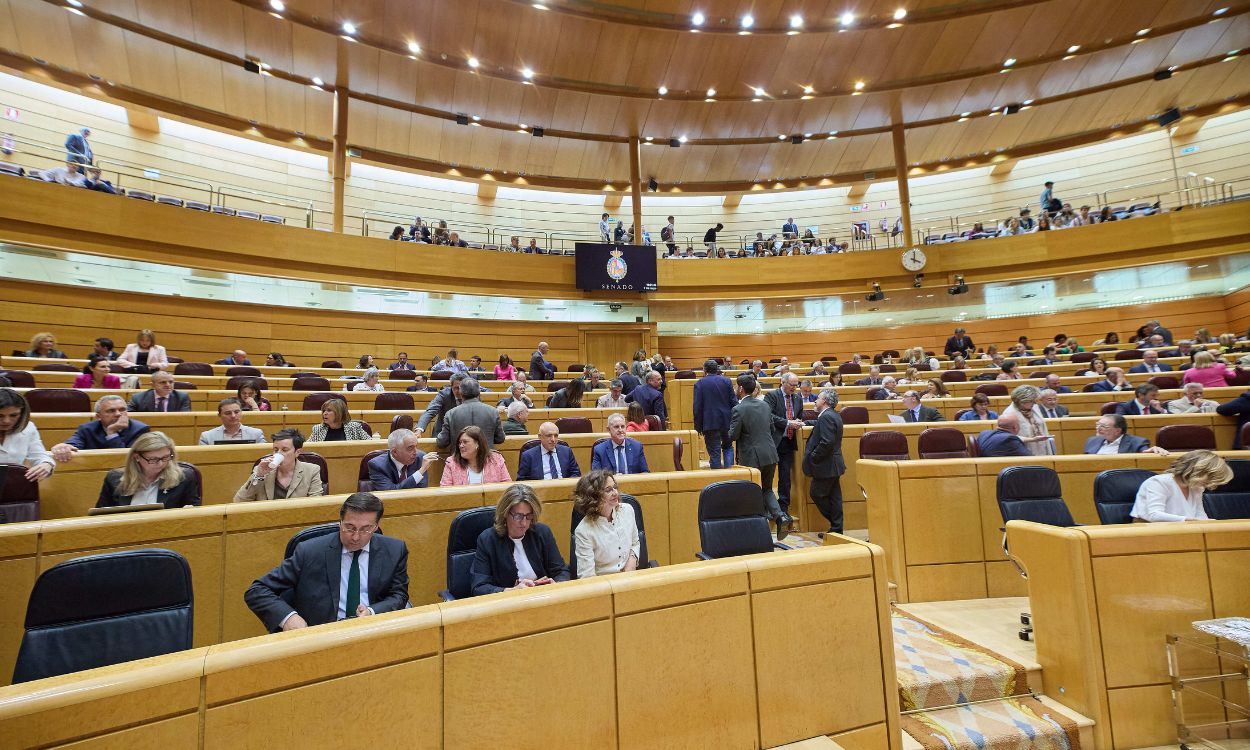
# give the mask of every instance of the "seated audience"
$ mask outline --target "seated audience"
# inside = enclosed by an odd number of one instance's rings
[[[640,554],[640,540],[633,507],[621,501],[620,492],[612,472],[608,470],[593,471],[580,479],[573,495],[575,509],[584,516],[574,531],[576,550],[576,571],[578,579],[638,569]]]
[[[937,422],[944,421],[942,414],[935,408],[921,404],[920,394],[914,390],[908,390],[902,396],[903,411],[901,415],[905,422]]]
[[[1173,414],[1202,413],[1215,413],[1219,405],[1216,401],[1203,399],[1204,387],[1201,383],[1191,382],[1184,385],[1182,397],[1171,400],[1167,405],[1167,412]]]
[[[523,370],[518,369],[513,380],[517,383],[524,385],[526,393],[535,393],[535,388],[528,384],[528,374]]]
[[[1145,383],[1136,387],[1134,398],[1128,401],[1119,403],[1116,407],[1116,414],[1127,415],[1164,414],[1165,412],[1162,405],[1157,399],[1159,388],[1151,383]]]
[[[1029,448],[1019,437],[1021,421],[1019,414],[1004,414],[997,419],[996,428],[982,431],[977,437],[977,446],[980,456],[986,457],[1029,456],[1033,455]]]
[[[222,425],[203,432],[199,439],[199,445],[213,445],[223,441],[244,441],[256,443],[265,442],[265,436],[262,430],[242,424],[242,417],[243,407],[239,399],[233,397],[220,400],[217,412]]]
[[[29,349],[22,354],[23,357],[38,358],[49,358],[68,359],[67,355],[63,352],[56,349],[56,342],[55,337],[50,333],[46,332],[42,332],[34,335],[31,340]]]
[[[467,364],[467,372],[473,374],[486,372],[481,365],[482,361],[481,357],[473,354]]]
[[[1176,522],[1208,519],[1203,503],[1203,492],[1227,483],[1233,479],[1233,471],[1223,459],[1210,451],[1196,450],[1179,455],[1165,473],[1158,474],[1144,481],[1140,487],[1130,514],[1133,518],[1147,522]]]
[[[809,379],[800,380],[799,389],[800,398],[804,404],[814,404],[818,395],[813,392],[813,382]]]
[[[935,399],[946,398],[950,396],[949,392],[943,381],[938,378],[931,378],[926,381],[926,389],[920,398],[925,399]]]
[[[102,358],[96,358],[94,356],[83,369],[83,374],[77,375],[73,383],[73,388],[80,389],[116,389],[121,387],[121,379],[111,373],[111,365],[108,359]]]
[[[1114,414],[1102,415],[1097,421],[1095,427],[1096,435],[1086,440],[1084,447],[1084,454],[1116,454],[1149,452],[1161,455],[1168,455],[1168,451],[1158,447],[1152,447],[1147,439],[1128,434],[1128,424],[1123,414]]]
[[[492,449],[478,425],[470,424],[460,429],[457,434],[455,449],[444,465],[440,486],[452,486],[473,485],[511,481],[504,457],[501,453]]]
[[[1090,391],[1097,391],[1106,392],[1128,390],[1133,387],[1128,381],[1123,369],[1119,367],[1110,367],[1105,369],[1105,379],[1094,383],[1086,387]]]
[[[160,503],[167,508],[197,506],[201,504],[200,491],[194,469],[181,467],[177,461],[175,443],[162,432],[148,432],[134,441],[127,456],[124,468],[110,470],[105,476],[96,505],[97,508]]]
[[[1045,388],[1040,390],[1039,399],[1039,407],[1041,410],[1041,416],[1045,419],[1061,418],[1069,416],[1069,409],[1059,404],[1059,400],[1057,392],[1050,388]]]
[[[1217,361],[1214,354],[1209,351],[1199,351],[1194,355],[1193,367],[1187,370],[1182,378],[1183,383],[1197,382],[1207,387],[1225,387],[1235,378],[1235,371],[1229,370],[1224,362]],[[1234,370],[1239,371],[1242,369],[1239,364]]]
[[[626,417],[627,421],[626,428],[627,433],[640,432],[645,432],[650,430],[649,426],[641,404],[638,402],[633,402],[628,404],[626,412]]]
[[[1129,374],[1144,373],[1157,374],[1174,371],[1172,366],[1166,363],[1159,363],[1159,351],[1154,349],[1144,351],[1142,362],[1129,368]]]
[[[145,373],[172,368],[168,359],[165,347],[156,344],[156,334],[150,329],[144,329],[138,332],[135,342],[127,345],[117,362],[121,366],[127,368],[127,372]]]
[[[958,417],[959,421],[996,421],[999,417],[998,413],[990,409],[990,401],[989,397],[981,393],[976,393],[971,397],[970,404],[970,410],[966,411]]]
[[[546,402],[546,408],[582,408],[582,399],[586,389],[586,381],[581,377],[572,379],[567,386],[558,390],[549,397]]]
[[[627,406],[627,402],[623,390],[623,384],[621,378],[613,378],[609,384],[609,393],[599,397],[596,403],[597,408],[623,408]]]
[[[509,395],[499,401],[497,406],[507,408],[514,402],[520,402],[530,409],[534,406],[532,401],[525,393],[525,384],[518,382],[513,382],[510,386],[509,391]]]
[[[1119,344],[1119,338],[1118,333],[1114,331],[1111,331],[1106,334],[1104,338],[1096,340],[1092,343],[1092,346],[1115,345]]]
[[[358,362],[358,367],[363,370],[367,370],[375,367],[374,362],[374,357],[370,354],[364,354],[359,357]]]
[[[876,365],[871,365],[867,376],[854,382],[855,385],[879,385],[883,384],[883,380],[880,367]]]
[[[410,430],[401,428],[391,432],[387,440],[388,452],[375,457],[368,462],[367,469],[373,491],[423,488],[428,487],[428,468],[439,458],[436,452],[423,452],[418,449],[418,436]]]
[[[231,355],[215,362],[215,364],[231,366],[251,366],[251,363],[246,352],[240,349],[236,349]]]
[[[498,364],[493,368],[497,381],[506,382],[515,380],[517,370],[509,355],[505,354],[501,354],[498,360]]]
[[[627,422],[625,416],[619,413],[612,413],[607,420],[609,439],[592,447],[592,469],[608,469],[620,474],[648,473],[649,469],[642,444],[635,440],[627,437]]]
[[[522,400],[515,400],[506,407],[506,418],[502,424],[504,435],[528,435],[527,423],[529,411],[529,407]]]
[[[275,367],[294,367],[295,365],[286,361],[283,355],[278,352],[271,352],[266,359],[266,366]]]
[[[431,392],[435,389],[430,388],[428,384],[428,380],[426,375],[422,373],[417,373],[414,378],[413,385],[406,388],[406,392]]]
[[[365,372],[362,380],[354,385],[352,389],[355,392],[385,392],[385,387],[379,382],[380,376],[378,369],[375,367],[370,367]]]
[[[26,399],[18,392],[8,387],[0,389],[0,463],[23,465],[29,467],[24,476],[29,481],[41,481],[52,475],[55,468],[55,461],[51,453],[45,449],[39,431],[30,417],[30,409]]]
[[[1000,366],[1001,372],[996,376],[996,380],[1002,381],[1005,380],[1018,380],[1023,378],[1017,369],[1017,364],[1015,360],[1007,360],[1002,362]]]
[[[103,179],[101,170],[97,167],[88,167],[85,184],[84,186],[89,189],[110,194],[116,194],[117,190],[110,181]]]
[[[170,372],[158,371],[152,374],[151,379],[152,388],[132,395],[127,407],[129,412],[191,412],[191,402],[189,396],[185,393],[175,389],[175,378]]]
[[[316,537],[303,542],[275,569],[254,581],[245,594],[245,603],[272,633],[403,609],[409,605],[408,593],[407,546],[400,538],[376,534],[384,511],[382,500],[370,493],[354,493],[341,506],[338,533]]]
[[[571,448],[559,443],[559,431],[554,422],[545,422],[540,425],[538,433],[540,444],[526,450],[521,453],[517,475],[517,481],[526,481],[575,477],[581,476],[581,471]]]
[[[409,361],[407,352],[399,352],[397,356],[397,360],[388,366],[389,371],[405,370],[408,371],[415,370],[415,366]]]
[[[331,398],[322,405],[322,422],[314,427],[307,442],[339,441],[350,440],[368,440],[372,438],[366,431],[361,423],[352,420],[346,401],[339,398]]]
[[[432,364],[431,371],[438,372],[464,373],[468,371],[465,363],[457,358],[458,354],[455,348],[448,350],[446,357]]]
[[[92,356],[105,358],[111,361],[117,360],[119,355],[114,351],[114,343],[112,339],[105,337],[100,337],[94,340]]]
[[[271,435],[273,453],[264,457],[253,469],[252,473],[232,498],[236,502],[323,496],[328,489],[323,486],[319,465],[298,460],[305,439],[299,429],[289,428],[277,431]]]
[[[139,436],[149,431],[149,426],[137,420],[131,420],[128,415],[125,399],[117,395],[104,395],[95,402],[95,419],[78,426],[74,434],[64,442],[52,447],[51,452],[58,462],[68,462],[78,450],[91,450],[113,448],[129,448]]]
[[[65,165],[42,171],[44,181],[79,187],[87,187],[87,179],[79,164],[74,162],[66,162]]]
[[[597,369],[589,366],[584,376],[587,381],[586,390],[591,391],[598,390],[603,388],[603,373]]]
[[[811,369],[806,373],[810,377],[828,377],[829,373],[823,361],[824,360],[817,360],[812,363]]]
[[[404,229],[401,225],[396,225],[393,229],[389,237],[389,240],[400,241],[404,240]]]
[[[237,396],[242,405],[244,411],[271,411],[271,406],[269,400],[263,397],[261,386],[257,380],[247,380],[242,383],[237,390]]]
[[[494,524],[479,535],[471,570],[473,595],[477,596],[512,589],[521,589],[569,580],[570,574],[561,555],[551,529],[538,521],[542,512],[542,503],[532,489],[523,484],[516,484],[503,491],[496,507]]]

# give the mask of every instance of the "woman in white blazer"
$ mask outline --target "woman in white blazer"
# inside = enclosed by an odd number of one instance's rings
[[[30,421],[30,408],[24,397],[16,391],[9,388],[0,388],[0,462],[27,466],[26,478],[31,481],[40,481],[52,475],[56,463],[52,456],[45,448],[35,424]]]
[[[255,467],[247,480],[234,496],[234,502],[310,497],[317,497],[326,493],[321,479],[320,468],[315,464],[297,461],[305,439],[297,428],[279,430],[272,435],[274,454],[263,458]],[[272,466],[273,455],[279,455],[283,458],[276,468]]]
[[[151,371],[164,370],[170,366],[165,348],[157,344],[154,332],[150,329],[144,329],[139,332],[135,343],[128,344],[122,354],[116,361],[118,365],[128,368],[145,367]]]

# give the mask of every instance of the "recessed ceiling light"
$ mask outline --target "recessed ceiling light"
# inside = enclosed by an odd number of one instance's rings
[[[415,41],[409,41],[407,44],[407,48],[411,54],[415,55],[420,53],[421,49],[419,44]]]
[[[478,60],[474,57],[469,57],[467,61],[468,66],[474,69],[478,68],[480,64]]]
[[[480,121],[481,117],[476,115],[475,115],[471,117],[473,121]]]
[[[665,95],[669,92],[666,86],[661,85],[658,89],[658,93],[661,97]]]
[[[548,9],[546,5],[540,2],[536,2],[531,5],[536,9],[541,10],[546,10]]]
[[[357,32],[357,28],[354,23],[348,21],[342,22],[342,31],[346,34],[353,35]]]
[[[893,17],[895,21],[900,21],[904,19],[907,15],[907,10],[903,8],[899,8],[894,11]]]
[[[649,136],[646,136],[644,140],[648,142],[649,142],[653,141],[653,137]]]
[[[797,29],[802,28],[804,22],[802,16],[798,14],[795,14],[790,17],[789,21],[791,29]]]
[[[1152,28],[1144,28],[1136,32],[1136,36],[1140,37],[1144,37],[1152,31]]]
[[[751,28],[754,23],[754,17],[750,14],[746,14],[741,17],[740,22],[741,27],[745,29]]]
[[[1220,16],[1227,12],[1230,9],[1227,7],[1223,7],[1213,12],[1213,16]]]
[[[844,12],[840,17],[840,24],[843,26],[849,26],[853,24],[855,19],[855,15],[851,12]]]
[[[684,135],[679,136],[678,141],[681,143],[685,143],[689,140],[688,139],[687,135],[683,134]]]
[[[1081,49],[1081,45],[1073,45],[1068,48],[1066,53],[1071,54],[1075,53]]]
[[[269,0],[269,6],[275,11],[282,12],[286,9],[283,0]],[[72,5],[76,7],[81,7],[81,2],[78,0],[66,0]]]
[[[804,138],[806,138],[810,139],[813,135],[813,133],[807,132],[809,133],[804,133]]]
[[[865,81],[856,81],[853,88],[857,91],[862,91],[865,87]]]
[[[318,77],[314,76],[311,80],[314,85],[319,87],[325,85],[322,79]]]
[[[1027,99],[1022,102],[1023,105],[1027,106],[1032,104],[1034,100],[1030,99]]]
[[[1007,58],[1003,63],[1003,67],[1011,67],[1018,61],[1014,58]]]
[[[759,87],[753,87],[753,92],[756,97],[761,97],[766,96],[766,92],[763,88]]]
[[[527,67],[522,69],[521,72],[522,76],[526,79],[529,80],[533,78],[535,74],[533,70]]]
[[[708,88],[706,94],[707,97],[713,97],[715,96],[717,92],[715,88]]]
[[[691,18],[691,22],[693,26],[701,26],[705,21],[705,17],[703,13],[699,12],[695,12]]]
[[[783,134],[779,134],[778,136],[778,140],[782,141],[786,140],[787,136]]]
[[[83,16],[87,15],[83,11],[76,7],[65,7],[67,11],[77,15]]]
[[[829,132],[829,136],[832,138],[836,138],[838,134],[839,131],[835,130],[833,130]]]

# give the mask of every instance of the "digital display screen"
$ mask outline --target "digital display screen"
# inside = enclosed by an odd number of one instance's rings
[[[634,292],[640,293],[657,291],[657,256],[655,247],[578,242],[575,246],[576,285],[578,289],[589,291]]]

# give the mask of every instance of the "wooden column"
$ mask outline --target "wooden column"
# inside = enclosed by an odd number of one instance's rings
[[[631,188],[633,223],[635,234],[634,244],[641,244],[642,240],[641,174],[640,153],[641,142],[639,136],[630,136],[629,143],[630,178]]]
[[[331,172],[333,189],[333,216],[332,221],[333,231],[337,233],[343,232],[344,226],[345,184],[347,172],[347,143],[349,102],[348,89],[348,76],[349,66],[347,42],[342,39],[337,39],[337,52],[336,78],[334,94]]]
[[[894,157],[896,172],[897,187],[899,198],[904,240],[903,247],[910,247],[914,244],[910,208],[910,194],[907,180],[908,166],[905,138],[905,131],[901,123],[895,123],[892,128]]]

